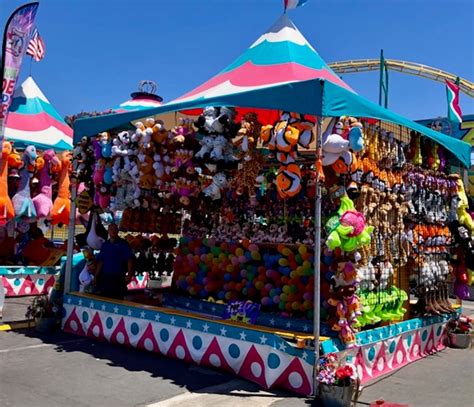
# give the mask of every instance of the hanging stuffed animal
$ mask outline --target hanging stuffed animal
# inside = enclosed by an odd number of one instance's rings
[[[227,185],[227,180],[225,174],[221,172],[216,174],[213,176],[211,184],[204,189],[203,192],[204,195],[212,200],[217,200],[221,199],[221,192]]]
[[[36,210],[33,202],[31,198],[30,181],[36,168],[36,160],[38,156],[34,146],[27,146],[24,151],[22,157],[22,167],[20,170],[20,183],[16,194],[13,196],[12,201],[15,211],[15,215],[17,219],[22,219],[25,221],[33,221],[36,217]]]
[[[43,154],[38,160],[42,162],[38,167],[42,167],[39,172],[39,183],[40,193],[33,198],[33,202],[35,206],[36,212],[38,218],[49,218],[50,216],[53,205],[52,198],[52,181],[50,173],[56,171],[60,163],[60,162],[53,149],[45,150]]]
[[[12,143],[5,141],[3,143],[2,154],[0,162],[0,227],[5,225],[10,220],[14,218],[15,212],[12,202],[8,194],[8,167],[19,168],[22,164],[22,162],[19,155],[13,151]]]
[[[72,155],[71,153],[66,151],[61,154],[59,167],[60,169],[58,184],[58,193],[56,199],[54,200],[53,207],[51,212],[53,225],[60,224],[68,225],[69,221],[70,207],[70,185],[69,172],[71,163]]]
[[[354,251],[360,247],[370,244],[371,240],[371,234],[374,230],[374,226],[367,226],[363,214],[356,211],[352,200],[347,196],[343,196],[338,211],[338,215],[331,217],[326,224],[326,228],[328,231],[328,236],[326,240],[326,244],[330,251],[340,247],[344,252],[350,252]]]

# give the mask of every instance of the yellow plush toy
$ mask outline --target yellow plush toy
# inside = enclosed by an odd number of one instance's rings
[[[458,220],[461,225],[463,225],[469,229],[472,234],[474,231],[474,222],[467,210],[469,206],[468,199],[464,188],[464,184],[461,178],[457,174],[456,179],[459,201],[457,212],[458,216]]]

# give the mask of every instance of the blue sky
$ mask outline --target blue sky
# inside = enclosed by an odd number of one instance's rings
[[[142,78],[154,80],[158,85],[158,93],[168,101],[190,90],[211,77],[234,60],[280,16],[283,0],[41,0],[36,22],[46,45],[46,58],[38,64],[33,62],[32,76],[61,115],[112,107],[127,99]],[[309,0],[305,6],[290,12],[290,17],[327,62],[354,59],[377,58],[382,47],[386,57],[420,63],[448,71],[474,81],[474,2],[470,0]],[[411,76],[391,72],[389,108],[412,119],[436,117],[447,114],[445,88],[443,84]],[[359,93],[378,102],[378,72],[345,75],[343,79]],[[4,25],[11,12],[24,2],[17,0],[0,0],[0,25]],[[473,99],[461,94],[461,107],[464,113],[474,113]],[[30,57],[25,57],[21,78],[26,78],[30,68]]]

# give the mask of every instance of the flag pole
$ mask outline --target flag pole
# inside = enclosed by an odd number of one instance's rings
[[[313,383],[313,395],[315,396],[319,395],[317,375],[318,376],[320,352],[319,353],[320,341],[320,269],[321,247],[321,198],[322,200],[321,180],[319,176],[319,169],[316,167],[316,188],[315,201],[314,224],[315,233],[314,248],[314,288],[313,311],[313,325],[314,347]],[[320,161],[322,157],[322,117],[317,116],[316,131],[316,162]]]

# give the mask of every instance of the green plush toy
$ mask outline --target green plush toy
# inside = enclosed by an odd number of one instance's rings
[[[326,223],[326,229],[328,232],[328,237],[326,241],[326,245],[330,250],[334,250],[339,247],[345,252],[352,252],[363,246],[370,244],[371,240],[371,234],[374,230],[374,226],[367,226],[363,214],[355,210],[354,202],[346,195],[341,198],[340,206],[336,215],[331,217]]]

